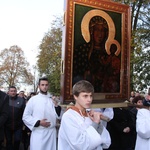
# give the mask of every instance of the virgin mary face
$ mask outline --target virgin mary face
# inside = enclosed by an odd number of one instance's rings
[[[94,43],[95,45],[99,45],[103,42],[104,42],[106,36],[106,32],[104,27],[103,24],[95,24],[97,25],[93,26],[93,37]]]

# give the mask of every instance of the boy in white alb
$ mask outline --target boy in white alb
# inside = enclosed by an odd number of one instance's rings
[[[107,148],[110,146],[111,142],[110,136],[108,131],[106,129],[101,123],[101,115],[103,115],[99,112],[96,112],[92,110],[89,112],[86,111],[86,109],[90,108],[92,102],[92,98],[94,91],[94,89],[92,85],[88,81],[82,80],[78,82],[73,86],[73,94],[75,102],[75,106],[73,106],[69,107],[67,111],[63,114],[59,131],[58,142],[58,150],[102,150],[103,148]]]
[[[137,114],[136,127],[137,136],[135,150],[150,150],[150,129],[149,125],[150,121],[150,89],[149,87],[149,92],[145,99],[144,98],[143,104],[145,107],[146,108],[139,109]]]

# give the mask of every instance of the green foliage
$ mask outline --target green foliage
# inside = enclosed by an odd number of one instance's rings
[[[51,27],[51,28],[45,35],[39,47],[40,48],[40,52],[38,56],[38,60],[37,64],[38,68],[39,71],[41,76],[44,75],[45,75],[49,78],[50,82],[50,92],[56,95],[59,95],[60,93],[60,72],[61,54],[62,34],[62,17],[56,17],[56,19],[52,22]]]
[[[126,4],[131,6],[131,25],[132,27],[131,48],[130,75],[131,91],[134,90],[143,91],[141,90],[148,89],[148,88],[150,84],[150,72],[149,74],[150,68],[150,61],[149,63],[150,57],[150,12],[150,1],[148,0],[114,0],[114,1]]]
[[[145,89],[149,89],[148,88],[150,84],[150,61],[149,63],[150,57],[150,37],[149,39],[150,33],[150,8],[149,1],[147,0],[136,0],[131,4],[132,8],[132,33],[131,52],[131,68],[130,72],[131,76],[131,90],[135,90],[142,91]]]

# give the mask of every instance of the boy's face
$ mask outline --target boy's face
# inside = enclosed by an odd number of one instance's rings
[[[143,105],[143,101],[142,100],[138,100],[137,103],[137,105]]]
[[[92,102],[93,96],[92,98],[92,93],[81,92],[78,97],[74,95],[74,97],[76,102],[75,106],[81,110],[85,109],[90,108]]]

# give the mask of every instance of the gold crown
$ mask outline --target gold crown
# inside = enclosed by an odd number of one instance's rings
[[[90,21],[89,26],[92,27],[96,25],[97,24],[101,24],[106,28],[108,28],[108,25],[106,21],[103,17],[98,16],[94,16]]]

